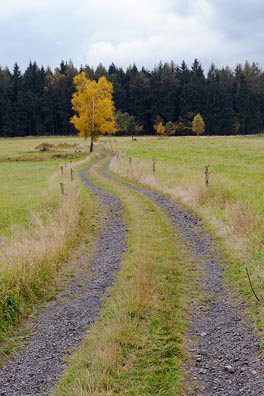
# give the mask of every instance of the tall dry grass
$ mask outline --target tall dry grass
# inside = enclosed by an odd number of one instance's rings
[[[147,169],[144,162],[139,160],[134,162],[130,166],[126,159],[115,156],[111,159],[110,169],[121,176],[146,185],[150,187],[171,195],[206,218],[219,237],[221,235],[230,248],[231,243],[234,250],[238,253],[244,254],[248,247],[248,236],[253,232],[257,231],[259,224],[258,217],[250,205],[232,194],[232,183],[227,179],[222,176],[208,188],[204,184],[202,176],[200,180],[184,176],[184,173],[177,168],[177,172],[182,173],[183,175],[180,181],[174,186],[175,182],[170,180],[168,176],[168,170],[162,169],[163,164],[158,162],[159,172],[153,173],[150,164]],[[221,217],[217,215],[217,211],[222,211]],[[171,173],[173,179],[173,169]]]
[[[240,192],[238,186],[233,183],[232,179],[224,175],[214,175],[213,181],[208,189],[205,185],[202,172],[199,179],[194,171],[193,176],[190,171],[187,176],[181,169],[181,165],[177,163],[177,167],[169,172],[162,160],[158,161],[158,170],[153,174],[150,160],[146,161],[142,158],[135,159],[130,165],[127,157],[121,157],[117,155],[111,160],[110,169],[121,176],[146,185],[150,187],[169,194],[185,204],[203,218],[214,234],[222,243],[231,260],[237,263],[235,269],[231,265],[228,269],[230,276],[235,278],[237,283],[236,288],[242,287],[247,292],[249,288],[245,267],[249,268],[253,282],[261,298],[264,298],[264,291],[261,285],[264,281],[263,270],[260,259],[263,254],[263,228],[264,226],[261,214],[252,204],[249,200],[245,201],[244,197]],[[175,172],[177,172],[177,183],[175,187]]]
[[[28,222],[28,226],[23,228],[18,225],[14,225],[11,237],[1,239],[0,244],[0,336],[4,334],[12,322],[16,320],[27,308],[37,298],[44,295],[48,284],[53,278],[61,263],[68,253],[71,243],[76,237],[76,233],[81,207],[80,192],[76,180],[71,182],[67,171],[67,180],[65,175],[63,180],[60,174],[51,176],[48,188],[48,192],[52,199],[49,203],[48,211],[45,205],[45,201],[41,207],[42,210],[32,213]],[[62,197],[59,190],[59,184],[62,180],[65,184],[65,189],[66,195]]]

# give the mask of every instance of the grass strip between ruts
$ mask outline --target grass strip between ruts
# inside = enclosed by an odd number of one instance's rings
[[[118,273],[116,283],[111,289],[111,298],[106,300],[100,319],[92,326],[80,349],[70,358],[69,367],[54,392],[55,396],[122,395],[182,395],[184,377],[183,366],[187,356],[184,347],[184,334],[188,324],[186,311],[191,298],[197,288],[198,269],[193,265],[189,248],[178,232],[172,226],[165,213],[149,199],[126,187],[104,177],[93,169],[91,173],[94,182],[122,199],[125,210],[124,219],[128,229],[128,250],[123,259],[121,268]]]

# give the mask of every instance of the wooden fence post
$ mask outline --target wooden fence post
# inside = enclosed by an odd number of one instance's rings
[[[156,161],[154,158],[152,161],[152,169],[155,174],[156,168]]]
[[[132,165],[132,157],[129,157],[129,164]]]
[[[65,195],[64,185],[65,184],[61,182],[60,185],[62,197]]]
[[[62,165],[61,167],[61,175],[63,175],[64,171],[64,169]]]
[[[204,169],[205,175],[205,183],[206,187],[209,187],[209,174],[210,174],[209,170],[209,166],[205,166],[205,171]]]
[[[71,167],[70,171],[71,177],[71,181],[75,180],[74,179],[73,173],[73,169]]]

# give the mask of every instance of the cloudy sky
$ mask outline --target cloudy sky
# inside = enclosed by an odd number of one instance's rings
[[[218,66],[233,66],[246,60],[258,62],[260,66],[264,67],[264,0],[88,0],[0,0],[0,65],[12,68],[16,61],[23,70],[31,60],[36,60],[39,65],[54,67],[58,66],[61,60],[72,60],[75,65],[88,64],[95,67],[100,61],[107,67],[113,62],[118,66],[126,67],[134,62],[140,67],[144,66],[150,69],[161,60],[163,62],[173,60],[179,64],[183,59],[190,65],[194,58],[198,58],[206,69],[213,62]]]

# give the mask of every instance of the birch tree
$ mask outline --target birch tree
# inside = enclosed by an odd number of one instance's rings
[[[89,80],[86,76],[85,71],[75,76],[73,80],[76,91],[72,97],[72,108],[77,114],[72,117],[70,121],[75,127],[79,131],[79,135],[86,138],[91,137],[90,152],[93,152],[94,142],[100,134],[114,134],[116,131],[116,126],[114,118],[114,113],[115,109],[112,97],[113,91],[113,85],[104,77],[99,78],[98,82],[94,80]]]
[[[204,133],[205,131],[205,124],[203,118],[199,112],[198,114],[196,114],[192,122],[192,131],[197,134],[197,137],[199,137],[199,135]]]

